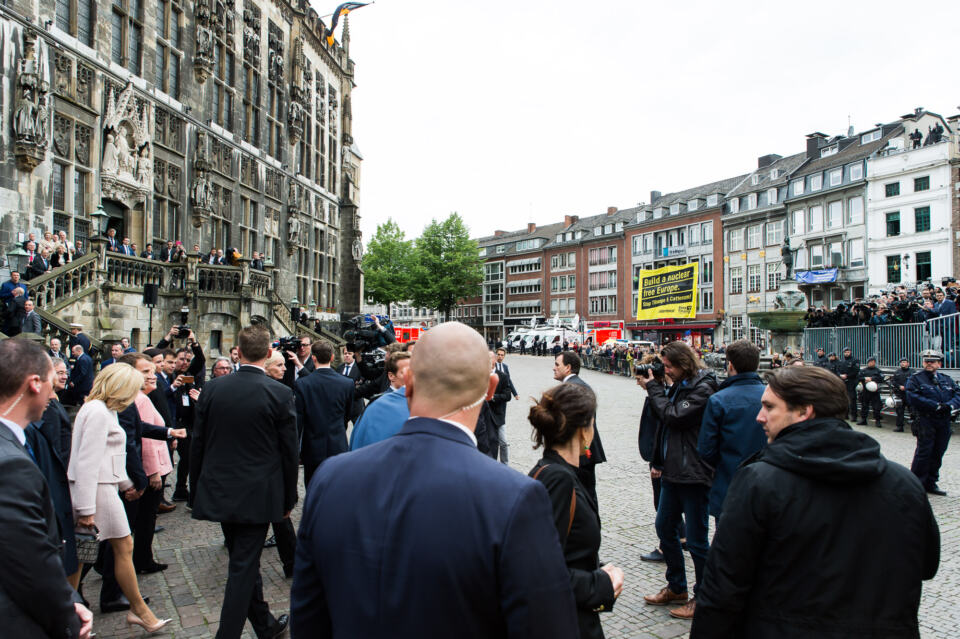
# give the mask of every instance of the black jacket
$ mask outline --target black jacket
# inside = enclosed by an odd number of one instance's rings
[[[241,366],[236,373],[213,379],[205,385],[198,404],[190,457],[190,477],[193,518],[222,522],[245,523],[266,523],[278,521],[297,503],[298,458],[297,453],[296,418],[292,391],[280,382],[269,378],[262,370],[251,366]]]
[[[497,428],[489,401],[484,401],[481,407],[474,433],[477,440],[477,447],[480,452],[495,459],[499,451],[499,442]]]
[[[867,637],[889,639],[919,638],[917,615],[921,593],[921,581],[935,576],[939,561],[939,531],[923,487],[909,470],[882,457],[878,443],[865,434],[852,430],[843,420],[826,418],[807,421],[784,428],[774,442],[742,465],[730,487],[699,590],[691,639],[832,638]]]
[[[847,375],[846,379],[841,380],[848,386],[854,386],[858,383],[859,379],[860,361],[856,358],[852,356],[849,358],[842,357],[838,359],[838,363],[835,371],[838,376],[843,374]]]
[[[301,436],[301,458],[306,469],[314,469],[329,457],[348,451],[346,431],[354,395],[354,382],[329,367],[317,369],[312,373],[298,380],[294,391],[296,406],[297,429]]]
[[[494,421],[497,427],[505,425],[505,420],[507,404],[516,392],[511,380],[509,371],[504,364],[504,372],[495,371],[498,376],[498,382],[492,398],[489,403],[494,417]]]
[[[638,447],[642,459],[648,462],[652,462],[654,458],[654,452],[656,436],[660,426],[660,423],[653,411],[651,402],[644,402],[640,420],[638,436]]]
[[[594,436],[590,448],[590,457],[581,456],[581,466],[586,462],[594,465],[606,462],[605,454],[597,425],[595,415],[594,417]],[[576,374],[567,379],[567,383],[572,383],[584,386],[592,391],[592,388]]]
[[[858,376],[858,380],[865,383],[868,382],[867,378],[872,378],[868,381],[874,381],[879,385],[882,385],[884,381],[884,377],[882,371],[875,366],[867,367],[860,369]]]
[[[661,382],[653,381],[647,385],[647,400],[652,406],[653,415],[661,422],[655,438],[652,466],[662,469],[664,480],[676,483],[711,485],[714,470],[701,460],[697,451],[700,427],[708,399],[719,388],[714,372],[704,369],[692,380],[674,384],[667,395]]]
[[[600,568],[598,554],[601,541],[601,527],[596,505],[577,477],[576,469],[569,465],[556,451],[548,450],[528,474],[545,485],[551,502],[554,522],[570,575],[570,581],[577,609],[578,622],[581,639],[599,639],[604,637],[598,612],[611,610],[615,601],[613,586],[609,575]],[[571,503],[574,507],[573,522],[570,517]]]
[[[827,355],[820,356],[818,355],[814,363],[816,367],[827,368],[829,361]]]
[[[349,418],[355,424],[356,424],[365,407],[363,399],[355,391]],[[353,381],[355,385],[363,378],[358,365],[355,361],[351,366],[349,375],[344,376]],[[346,364],[342,364],[335,370],[343,376],[346,369]],[[312,366],[312,357],[310,362]]]
[[[900,388],[902,385],[905,389],[907,380],[915,373],[911,368],[903,369],[898,367],[895,373],[890,378],[890,382],[893,388],[893,392],[899,397],[903,398],[905,394],[905,390],[901,391]]]
[[[67,582],[60,555],[60,537],[49,488],[40,470],[12,432],[4,425],[0,425],[0,477],[4,478],[0,485],[0,604],[3,637],[30,639],[71,639],[78,636],[80,624],[73,605],[80,598]]]

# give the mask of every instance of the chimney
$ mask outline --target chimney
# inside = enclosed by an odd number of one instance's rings
[[[758,158],[758,169],[761,169],[771,165],[778,160],[783,158],[781,155],[775,154],[767,154],[769,155],[762,156]]]
[[[825,144],[827,137],[825,134],[819,132],[815,132],[807,135],[807,145],[806,154],[809,159],[819,158],[819,151]]]
[[[618,208],[613,206],[609,207],[607,207],[607,212],[605,213],[609,216],[614,214],[618,212]]]
[[[535,229],[537,228],[535,223],[528,223],[527,228],[527,232],[529,233],[533,233],[537,230]]]
[[[662,193],[659,191],[651,191],[650,194],[650,203],[653,204],[659,199],[662,197]]]
[[[564,220],[564,229],[568,228],[579,220],[579,217],[575,215],[565,215]]]
[[[495,230],[494,233],[494,237],[502,237],[506,232],[502,230]]]

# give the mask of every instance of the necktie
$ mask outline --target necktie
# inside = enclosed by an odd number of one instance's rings
[[[30,441],[25,441],[24,446],[26,450],[34,462],[34,463],[38,463],[34,452],[29,442]]]
[[[350,376],[350,372],[351,368],[352,365],[348,364],[344,372],[344,375],[348,377]]]

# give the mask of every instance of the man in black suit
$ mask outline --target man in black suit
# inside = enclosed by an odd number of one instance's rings
[[[116,228],[109,228],[106,232],[107,250],[109,251],[120,252],[120,243],[116,237]]]
[[[78,344],[73,347],[71,352],[74,359],[74,363],[70,373],[69,388],[70,404],[82,404],[85,397],[90,391],[92,387],[95,374],[92,359],[83,350],[82,346]]]
[[[49,253],[45,249],[39,253],[41,254],[35,256],[28,266],[24,275],[25,279],[32,280],[43,275],[50,270]]]
[[[297,500],[298,461],[296,418],[292,391],[281,383],[267,377],[263,367],[270,354],[270,334],[263,326],[247,326],[238,335],[241,366],[237,372],[211,380],[203,389],[197,409],[190,463],[192,492],[193,518],[221,522],[229,556],[229,568],[217,639],[239,639],[248,617],[259,639],[278,637],[285,629],[288,621],[287,614],[275,620],[263,598],[259,565],[269,523],[288,518]]]
[[[47,353],[54,361],[61,360],[68,369],[69,367],[67,354],[62,349],[62,344],[59,338],[54,337],[50,339],[49,346]]]
[[[355,361],[355,354],[350,351],[344,351],[343,358],[344,363],[337,368],[337,372],[353,381],[355,385],[361,381],[362,377],[359,369]],[[364,402],[362,397],[355,393],[349,415],[349,419],[355,426],[360,416],[364,409]]]
[[[498,375],[499,380],[490,403],[490,407],[493,417],[493,421],[497,428],[497,436],[500,462],[504,464],[508,463],[508,445],[505,422],[505,418],[507,403],[512,399],[519,399],[517,392],[512,382],[508,367],[504,362],[506,351],[502,348],[497,348],[494,372]]]
[[[0,345],[0,411],[0,476],[6,479],[0,483],[0,570],[0,610],[2,614],[2,635],[11,638],[87,639],[92,628],[93,614],[80,603],[80,595],[69,585],[61,560],[61,539],[48,485],[34,461],[35,456],[23,430],[29,423],[40,420],[49,400],[53,395],[53,367],[42,346],[27,340],[5,339]]]
[[[606,461],[605,455],[596,422],[596,418],[594,416],[594,438],[588,451],[580,456],[577,472],[579,478],[593,499],[597,503],[595,466]],[[578,374],[581,366],[580,358],[575,351],[563,351],[556,356],[553,370],[555,379],[562,382],[578,384],[593,389],[580,378]]]
[[[70,323],[70,330],[72,335],[68,341],[68,346],[69,352],[72,356],[74,346],[78,344],[82,347],[84,353],[90,355],[91,343],[89,339],[82,331],[83,327],[82,324],[76,323]]]
[[[151,259],[155,259],[155,257],[153,249],[152,244],[147,244],[144,251],[140,253],[140,258]]]
[[[543,485],[478,453],[474,428],[491,380],[489,353],[481,335],[465,325],[449,321],[432,329],[419,341],[404,380],[411,416],[398,434],[368,447],[329,459],[320,466],[305,499],[291,597],[292,636],[411,639],[420,637],[566,639],[578,636],[575,605],[547,494]],[[316,372],[299,383],[317,378]]]
[[[295,392],[298,432],[301,433],[301,456],[304,467],[304,481],[307,488],[314,472],[325,459],[349,450],[346,434],[347,423],[354,398],[354,382],[333,370],[331,366],[334,355],[333,345],[324,340],[317,340],[311,347],[315,368],[314,372],[298,380],[295,386]]]

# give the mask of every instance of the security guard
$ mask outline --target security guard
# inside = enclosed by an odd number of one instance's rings
[[[921,353],[923,370],[910,377],[906,385],[906,402],[916,410],[917,446],[910,470],[917,476],[928,493],[943,496],[947,494],[937,486],[942,459],[948,445],[951,433],[950,426],[952,409],[960,408],[960,390],[950,376],[937,372],[942,365],[943,357],[941,352],[928,349]]]
[[[860,365],[859,360],[852,356],[852,351],[850,347],[843,348],[843,359],[839,361],[836,372],[844,383],[847,391],[849,407],[848,414],[848,419],[856,422],[858,413],[857,402],[857,386],[859,382],[859,377]]]
[[[881,409],[881,404],[879,386],[884,380],[882,373],[876,365],[876,358],[870,357],[867,361],[867,366],[859,371],[859,380],[863,386],[862,394],[861,419],[857,425],[867,425],[868,413],[872,407],[876,426],[880,429],[882,420]]]
[[[899,400],[896,407],[896,425],[894,432],[904,432],[904,419],[906,406],[905,395],[907,381],[914,373],[910,366],[909,358],[904,358],[900,361],[898,370],[892,375],[890,381],[893,391],[894,396]]]

